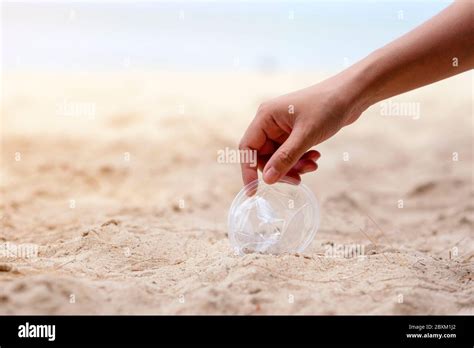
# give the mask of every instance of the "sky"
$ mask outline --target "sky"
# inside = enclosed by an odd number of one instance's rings
[[[449,5],[450,1],[216,1],[181,1],[175,2],[159,1],[135,2],[123,1],[30,1],[8,1],[2,3],[1,26],[2,33],[1,56],[4,71],[31,70],[103,71],[130,69],[161,69],[189,71],[231,70],[326,71],[338,70],[358,60],[425,21]]]

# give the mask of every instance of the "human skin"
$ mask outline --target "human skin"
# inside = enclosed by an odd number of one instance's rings
[[[248,184],[258,178],[258,169],[263,171],[263,178],[266,183],[273,184],[285,176],[297,182],[301,181],[301,174],[315,171],[320,153],[310,148],[335,135],[341,128],[354,122],[370,106],[382,100],[435,82],[474,68],[474,1],[456,1],[437,15],[410,32],[372,53],[364,59],[336,75],[313,86],[269,100],[260,105],[256,115],[244,135],[238,147],[242,150],[256,150],[258,155],[258,167],[253,167],[246,163],[241,164],[243,183]]]

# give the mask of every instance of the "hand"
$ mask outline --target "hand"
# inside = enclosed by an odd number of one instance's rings
[[[299,184],[302,174],[314,171],[319,167],[316,162],[320,156],[320,152],[309,149],[334,135],[339,129],[355,120],[362,112],[349,107],[351,101],[348,97],[344,99],[338,96],[344,96],[344,88],[338,88],[340,78],[336,76],[319,84],[290,94],[284,95],[264,103],[260,106],[256,115],[247,130],[240,143],[239,150],[257,150],[258,167],[253,167],[247,163],[242,163],[242,175],[244,184],[247,184],[258,178],[257,168],[263,171],[263,178],[266,183],[272,184],[285,176]]]
[[[474,68],[474,50],[472,45],[474,34],[472,17],[474,9],[470,1],[456,1],[439,14],[393,42],[375,51],[367,57],[335,76],[316,85],[272,100],[261,105],[240,143],[240,150],[256,150],[258,157],[258,168],[263,171],[263,180],[269,184],[274,183],[286,175],[298,182],[302,179],[300,175],[317,169],[316,161],[320,155],[317,151],[307,151],[313,146],[329,138],[345,126],[355,121],[366,108],[377,102],[401,93],[429,84]],[[258,178],[257,168],[243,162],[242,167],[243,182],[247,184]]]

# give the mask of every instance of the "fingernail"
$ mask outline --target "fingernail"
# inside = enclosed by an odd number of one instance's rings
[[[267,183],[273,183],[277,181],[279,177],[279,172],[272,167],[270,167],[264,174],[264,178]]]

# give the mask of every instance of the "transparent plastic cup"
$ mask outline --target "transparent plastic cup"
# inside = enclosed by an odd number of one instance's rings
[[[286,177],[275,184],[268,185],[262,180],[257,180],[247,185],[238,193],[231,206],[228,217],[228,235],[231,245],[237,254],[256,253],[278,254],[285,253],[302,253],[313,239],[319,226],[320,217],[317,199],[308,187],[302,183],[296,184]]]

